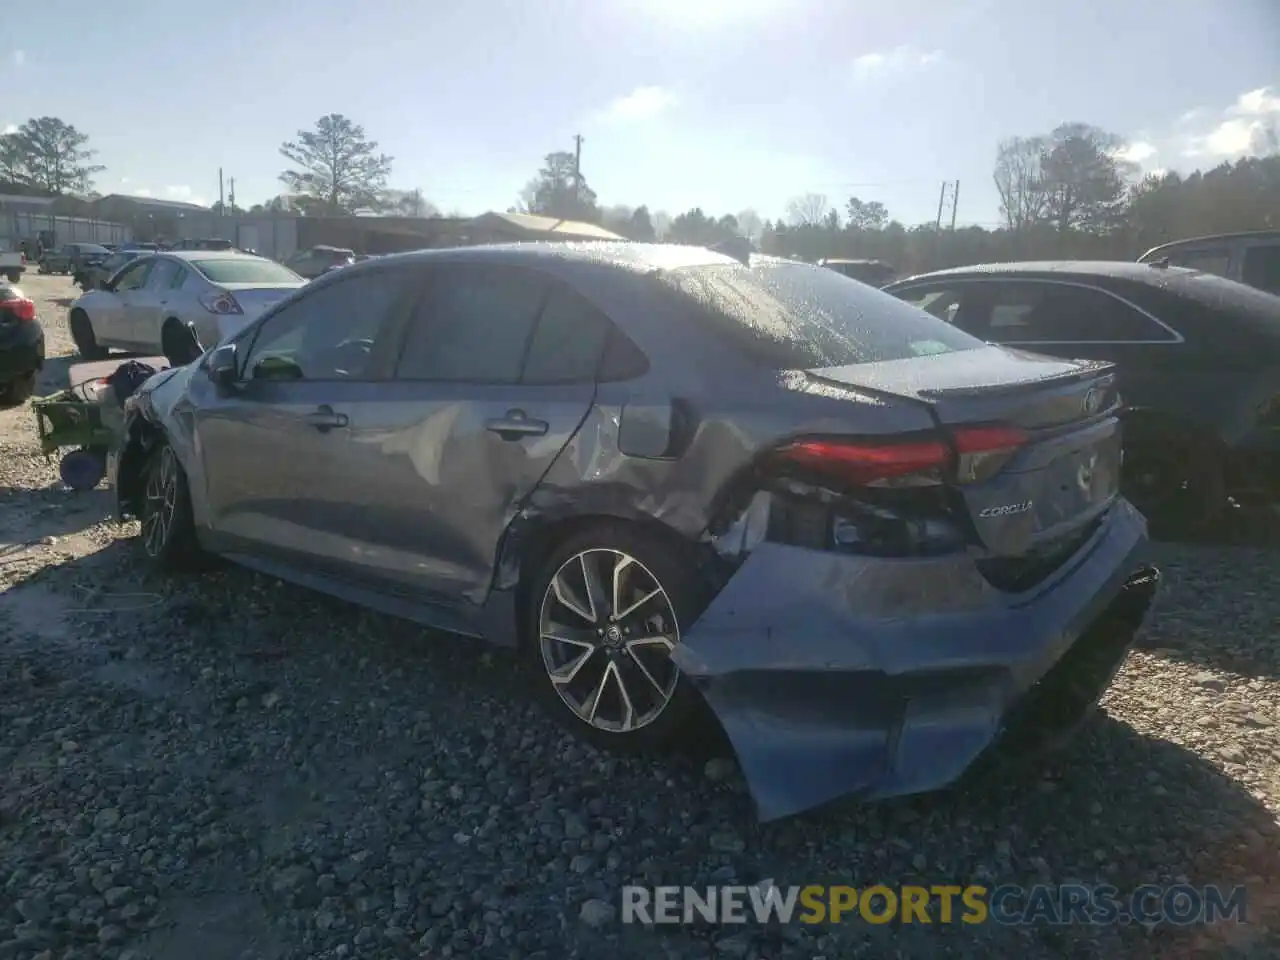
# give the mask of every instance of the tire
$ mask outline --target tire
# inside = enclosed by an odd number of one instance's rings
[[[199,358],[202,352],[193,328],[175,319],[169,319],[162,328],[162,352],[171,367],[184,366]]]
[[[1121,492],[1146,517],[1152,536],[1163,538],[1184,536],[1200,532],[1221,520],[1227,507],[1225,469],[1220,452],[1208,443],[1192,439],[1171,437],[1167,440],[1155,439],[1126,443]]]
[[[0,387],[0,405],[9,406],[18,406],[26,402],[34,393],[37,373],[31,372]]]
[[[694,717],[702,700],[691,682],[669,659],[669,650],[679,639],[681,626],[693,623],[709,599],[695,564],[675,545],[623,522],[605,522],[570,536],[550,552],[532,580],[523,612],[528,630],[522,651],[543,705],[576,736],[604,749],[626,752],[650,752],[670,745]],[[622,573],[624,589],[633,599],[657,588],[660,592],[629,615],[614,623],[608,576],[615,571]],[[586,616],[584,569],[594,569],[605,588],[597,603],[595,622]],[[571,643],[549,639],[552,627],[571,627],[581,640]],[[626,701],[617,693],[620,682],[627,690]],[[636,643],[644,637],[653,637],[652,643]]]
[[[10,283],[16,284],[22,279],[22,271],[12,270],[14,271],[8,271],[6,275]]]
[[[81,310],[74,310],[69,319],[70,331],[78,352],[83,359],[90,362],[104,359],[109,352],[98,344],[88,316]]]
[[[139,518],[141,525],[141,546],[148,559],[162,568],[178,568],[191,566],[200,556],[200,549],[196,538],[187,477],[176,455],[167,443],[161,442],[150,453],[142,469],[143,490]]]

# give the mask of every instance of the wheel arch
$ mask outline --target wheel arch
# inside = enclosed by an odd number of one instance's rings
[[[711,564],[715,553],[706,545],[690,539],[659,519],[644,513],[595,511],[581,514],[518,519],[508,529],[499,549],[492,592],[505,593],[513,603],[514,629],[513,634],[517,647],[523,649],[530,640],[526,613],[534,585],[534,579],[549,555],[566,540],[596,526],[619,525],[629,527],[684,555],[698,567]]]

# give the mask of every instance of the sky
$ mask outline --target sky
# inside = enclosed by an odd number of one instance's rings
[[[572,150],[574,134],[582,134],[582,172],[602,204],[645,205],[674,215],[697,205],[715,216],[751,208],[767,219],[783,216],[790,198],[816,192],[840,209],[851,196],[883,202],[893,217],[909,224],[934,220],[943,181],[959,181],[957,223],[994,226],[1000,217],[991,172],[999,139],[1043,133],[1066,121],[1086,121],[1126,138],[1126,155],[1148,170],[1190,170],[1247,154],[1260,124],[1280,119],[1280,1],[1268,0],[1079,0],[1068,4],[1007,0],[400,0],[219,1],[209,4],[43,0],[10,10],[0,26],[0,131],[42,114],[59,117],[86,133],[104,170],[95,189],[206,203],[218,199],[218,168],[234,179],[237,205],[247,206],[281,193],[279,145],[329,112],[345,113],[394,160],[391,186],[420,190],[445,213],[508,209],[550,151]]]

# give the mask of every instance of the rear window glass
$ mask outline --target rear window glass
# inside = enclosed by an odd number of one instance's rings
[[[772,263],[747,266],[714,266],[685,268],[660,275],[665,281],[700,304],[715,333],[758,362],[775,369],[819,368],[904,359],[985,347],[981,341],[895,297],[821,267],[790,263]]]
[[[1169,289],[1196,302],[1215,314],[1231,316],[1253,328],[1268,334],[1280,335],[1280,297],[1248,285],[1209,273],[1185,270],[1170,273]]]
[[[255,258],[226,258],[224,259],[194,260],[191,264],[213,283],[272,283],[295,284],[302,282],[302,278],[291,270],[279,264],[268,260]]]

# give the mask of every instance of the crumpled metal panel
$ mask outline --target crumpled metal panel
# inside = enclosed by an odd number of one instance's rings
[[[1139,565],[1146,540],[1144,519],[1126,502],[1120,501],[1088,543],[1061,569],[1026,595],[1005,595],[985,582],[967,554],[934,559],[885,560],[813,551],[766,542],[757,544],[733,578],[684,636],[672,658],[698,685],[733,745],[762,821],[792,815],[844,796],[883,797],[942,788],[956,779],[998,736],[1005,713],[1104,614]]]

